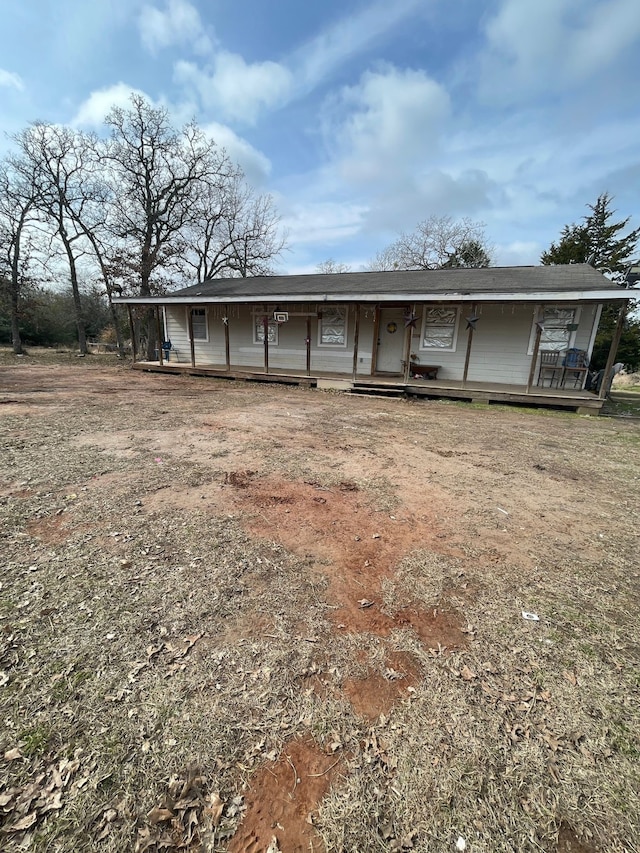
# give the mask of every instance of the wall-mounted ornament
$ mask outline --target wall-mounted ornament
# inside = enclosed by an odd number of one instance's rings
[[[387,332],[391,334],[395,333],[397,330],[397,324],[394,322],[389,322],[386,327]]]

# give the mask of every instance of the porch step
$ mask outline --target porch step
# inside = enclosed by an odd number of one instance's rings
[[[372,395],[376,395],[390,397],[403,397],[405,394],[405,384],[399,385],[354,382],[353,386],[350,392],[351,394]]]

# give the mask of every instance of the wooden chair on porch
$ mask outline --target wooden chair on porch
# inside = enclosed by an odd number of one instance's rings
[[[540,351],[540,362],[537,385],[544,387],[545,379],[549,378],[549,387],[553,387],[554,381],[559,388],[564,372],[564,367],[560,361],[560,357],[561,353],[556,351]]]
[[[573,383],[572,387],[582,389],[586,379],[589,367],[588,355],[586,351],[573,348],[568,350],[563,360],[563,387],[566,387],[568,381]]]

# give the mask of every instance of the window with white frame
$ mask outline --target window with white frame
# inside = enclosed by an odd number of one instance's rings
[[[549,305],[540,309],[537,320],[543,324],[543,328],[541,332],[539,348],[543,351],[565,351],[571,347],[575,338],[575,332],[578,320],[578,308],[574,306],[553,306]],[[535,338],[535,322],[531,337]],[[529,350],[532,352],[533,346],[533,341]]]
[[[455,351],[456,345],[459,309],[455,307],[426,307],[424,310],[421,337],[421,350]]]
[[[207,312],[205,308],[191,308],[191,317],[194,341],[208,341],[208,335]]]
[[[264,344],[265,334],[266,333],[269,345],[278,345],[278,326],[273,317],[266,313],[256,313],[253,318],[254,334],[254,344]]]
[[[324,347],[346,347],[347,341],[347,306],[323,306],[322,312],[319,314],[318,323],[318,345]]]

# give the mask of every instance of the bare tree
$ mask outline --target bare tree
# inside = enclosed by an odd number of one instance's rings
[[[240,169],[236,168],[221,181],[209,182],[202,188],[196,208],[197,216],[189,229],[185,257],[186,263],[195,271],[198,282],[223,276],[269,275],[273,272],[271,263],[285,248],[286,236],[281,233],[279,227],[280,220],[270,195],[256,196],[253,191],[246,183]]]
[[[28,254],[25,250],[29,224],[36,218],[36,202],[39,190],[38,174],[30,162],[11,156],[0,163],[0,289],[6,293],[11,323],[12,346],[14,354],[23,354],[23,349],[19,321],[21,291],[25,278],[25,268],[27,264]]]
[[[286,248],[286,235],[281,233],[279,227],[280,219],[275,209],[272,197],[268,195],[254,196],[248,187],[245,193],[241,194],[239,202],[232,215],[226,221],[227,230],[231,239],[231,251],[229,255],[228,268],[237,275],[244,277],[251,275],[273,275],[272,261]]]
[[[337,274],[350,272],[351,268],[349,265],[336,261],[331,257],[317,264],[316,269],[317,273],[322,274]]]
[[[54,236],[60,240],[68,266],[80,352],[87,354],[86,328],[80,289],[79,260],[85,253],[84,230],[80,225],[89,199],[88,188],[89,183],[86,166],[87,150],[75,132],[68,128],[42,123],[35,123],[14,138],[23,158],[38,175],[38,190],[36,206],[42,216],[53,228]]]
[[[113,185],[114,221],[117,236],[127,241],[127,249],[121,257],[130,261],[139,294],[144,297],[160,291],[167,282],[162,276],[177,268],[185,247],[185,228],[193,222],[202,182],[218,180],[230,167],[229,162],[193,123],[178,132],[171,127],[167,110],[155,108],[139,95],[131,95],[131,109],[113,108],[104,120],[112,133],[105,152],[107,175]],[[153,358],[154,336],[150,317],[147,323],[147,358]]]
[[[418,224],[413,232],[402,234],[396,241],[376,255],[370,265],[373,270],[422,270],[458,267],[488,267],[491,263],[490,248],[486,242],[483,224],[467,218],[457,221],[447,216],[442,217],[432,216]]]

